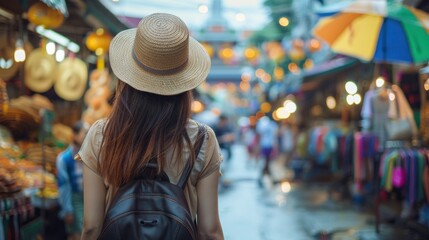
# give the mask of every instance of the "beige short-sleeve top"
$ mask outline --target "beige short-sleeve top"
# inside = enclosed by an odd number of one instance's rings
[[[221,153],[216,137],[213,130],[209,126],[205,126],[207,130],[207,133],[200,151],[199,155],[198,155],[185,189],[185,193],[192,216],[195,218],[197,211],[197,194],[196,187],[199,180],[204,178],[216,171],[220,174],[220,165],[223,159]],[[90,129],[84,141],[78,154],[80,158],[86,166],[99,175],[98,164],[102,160],[99,156],[100,149],[103,137],[103,131],[107,121],[107,119],[102,119],[94,123]],[[176,184],[180,178],[183,168],[171,163],[167,163],[164,170],[172,183]],[[186,128],[192,143],[195,143],[198,132],[198,124],[193,120],[189,120]],[[107,189],[106,202],[105,206],[107,210],[118,188],[109,185],[105,180],[105,185]],[[179,165],[184,167],[189,155],[189,150],[186,146],[183,152],[183,163]],[[171,160],[173,155],[172,150],[167,153],[166,161]]]

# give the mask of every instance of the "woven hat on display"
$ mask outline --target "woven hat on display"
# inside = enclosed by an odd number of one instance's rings
[[[175,95],[193,89],[203,82],[207,76],[210,70],[210,58],[202,45],[193,38],[189,36],[189,31],[185,23],[179,18],[170,14],[160,13],[156,13],[143,18],[140,22],[137,28],[125,30],[115,36],[110,45],[109,54],[110,64],[115,75],[121,80],[137,90],[148,92],[161,95]]]
[[[57,77],[54,88],[57,95],[65,100],[70,101],[74,101],[80,99],[83,95],[85,91],[87,84],[88,72],[86,64],[81,60],[77,58],[68,58],[59,64],[57,72]]]
[[[48,54],[40,48],[31,52],[28,58],[25,63],[25,77],[24,81],[26,86],[32,91],[40,93],[48,91],[52,86],[55,80],[54,75],[56,70],[57,64],[53,56]]]
[[[7,36],[3,35],[5,36],[0,36],[0,78],[1,78],[6,81],[13,77],[17,72],[19,69],[19,65],[18,63],[14,61],[14,49],[15,47],[8,41]]]
[[[72,128],[63,124],[56,123],[58,124],[54,124],[52,129],[52,133],[55,138],[65,144],[70,144],[73,140],[73,138],[74,134]]]

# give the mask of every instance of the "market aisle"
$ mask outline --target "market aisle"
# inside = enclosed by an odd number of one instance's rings
[[[229,183],[229,187],[222,190],[219,197],[220,214],[225,236],[229,240],[243,239],[250,240],[278,240],[289,239],[293,240],[318,239],[361,239],[365,240],[374,239],[420,239],[412,238],[391,226],[382,225],[382,234],[376,235],[374,231],[373,218],[371,212],[358,209],[349,202],[339,202],[329,199],[328,190],[330,185],[324,184],[315,184],[283,183],[264,188],[258,187],[257,180],[259,172],[258,166],[247,163],[247,155],[244,146],[236,145],[233,150],[234,157],[224,170],[223,179]],[[281,168],[276,164],[275,171],[282,172]]]

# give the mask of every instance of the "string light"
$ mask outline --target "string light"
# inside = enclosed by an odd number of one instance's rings
[[[262,79],[264,77],[265,73],[265,71],[261,68],[260,68],[256,70],[255,74],[257,77]]]
[[[14,54],[14,58],[15,62],[24,62],[26,58],[26,54],[24,49],[23,46],[23,42],[20,38],[16,43],[16,48]]]
[[[194,113],[199,113],[203,111],[204,110],[204,106],[200,101],[196,100],[195,99],[192,103],[191,108]]]
[[[347,93],[352,95],[357,93],[358,89],[357,86],[354,82],[350,81],[349,81],[345,84],[345,88],[347,92]]]
[[[62,49],[58,49],[55,54],[56,61],[58,62],[62,62],[65,58],[65,51]]]
[[[56,47],[54,42],[48,42],[46,45],[46,51],[48,55],[54,55],[55,53]]]
[[[235,17],[237,21],[242,22],[246,20],[246,18],[245,14],[241,13],[237,13]]]
[[[291,114],[290,113],[285,107],[281,107],[277,109],[276,114],[277,112],[277,117],[280,119],[285,119],[289,118]]]
[[[206,14],[208,11],[209,10],[207,5],[202,4],[202,6],[201,4],[198,8],[198,11],[203,14]]]
[[[267,102],[263,102],[265,103],[262,103],[260,107],[261,111],[266,113],[270,112],[272,107],[271,108],[271,104]]]
[[[360,95],[358,94],[356,94],[353,96],[354,100],[354,104],[359,105],[360,104],[362,99]]]
[[[335,109],[336,105],[336,99],[332,96],[328,96],[326,100],[326,104],[328,108],[332,110]]]
[[[290,23],[288,18],[284,17],[283,17],[279,19],[279,24],[284,27],[287,27],[289,24]]]
[[[241,78],[241,80],[246,82],[250,81],[252,77],[250,73],[242,73]]]
[[[286,110],[290,113],[292,113],[296,112],[297,108],[297,106],[294,102],[290,100],[286,100],[284,103],[284,106]]]
[[[376,85],[379,89],[381,87],[385,84],[385,80],[381,77],[378,77],[376,80]]]

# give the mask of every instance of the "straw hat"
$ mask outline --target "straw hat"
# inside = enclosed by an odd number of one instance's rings
[[[8,42],[5,36],[0,36],[0,78],[1,78],[6,81],[13,77],[17,72],[19,69],[19,65],[18,63],[14,61],[14,46],[10,44],[8,44]]]
[[[58,124],[54,124],[52,128],[52,133],[55,138],[60,141],[66,144],[70,144],[73,140],[74,134],[72,128],[63,124],[57,123]]]
[[[57,64],[53,56],[49,55],[41,49],[37,49],[32,51],[26,61],[25,66],[25,78],[24,82],[29,89],[35,92],[39,92],[39,93],[48,91],[52,86],[54,82],[54,73],[56,69]]]
[[[175,95],[192,89],[196,87],[206,79],[210,69],[210,58],[202,45],[198,43],[195,39],[189,36],[189,30],[183,21],[179,18],[173,15],[162,13],[156,13],[143,18],[140,22],[137,28],[129,29],[121,32],[112,40],[109,51],[110,63],[113,71],[117,77],[137,90],[163,95]]]
[[[80,99],[83,95],[86,88],[87,82],[88,72],[86,64],[81,60],[77,58],[68,58],[59,64],[57,75],[57,79],[54,88],[58,96],[66,100],[70,101],[74,101]]]

